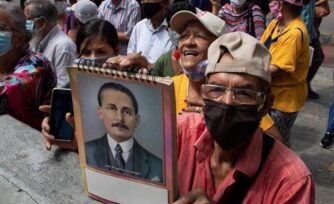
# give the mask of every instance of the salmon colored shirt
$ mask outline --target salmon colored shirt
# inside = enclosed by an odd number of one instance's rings
[[[250,177],[254,175],[261,161],[262,143],[262,132],[259,128],[253,136],[249,144],[241,154],[234,167],[216,189],[214,183],[210,168],[210,160],[213,148],[213,141],[206,128],[203,116],[197,113],[191,113],[178,116],[177,130],[178,142],[178,172],[179,192],[181,196],[194,189],[200,188],[212,199],[217,203],[227,187],[235,182],[234,175],[238,171],[243,173]],[[315,195],[313,179],[310,172],[301,159],[294,153],[280,142],[276,141],[271,150],[258,176],[250,188],[242,203],[285,204],[311,204],[315,203]]]
[[[276,65],[279,69],[278,73],[274,73],[272,76],[271,88],[272,92],[275,97],[274,103],[272,108],[284,112],[298,112],[300,108],[304,105],[307,95],[307,84],[306,79],[309,68],[309,57],[308,32],[302,19],[299,17],[289,23],[279,36],[278,31],[277,20],[273,20],[268,26],[261,39],[263,44],[273,30],[272,39],[277,38],[277,42],[272,43],[269,50],[271,54],[271,64]]]
[[[177,115],[183,111],[181,110],[187,107],[187,105],[185,101],[187,98],[187,92],[189,80],[187,76],[185,74],[181,74],[173,77],[172,78],[174,82],[175,97],[176,103],[176,115]],[[265,132],[267,130],[274,125],[274,123],[272,119],[269,115],[270,114],[266,114],[262,119],[260,124],[261,130],[262,128]]]

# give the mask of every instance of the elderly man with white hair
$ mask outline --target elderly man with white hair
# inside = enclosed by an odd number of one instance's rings
[[[1,113],[7,113],[35,128],[39,129],[42,120],[44,116],[38,109],[39,106],[47,103],[50,99],[50,94],[52,89],[56,84],[56,78],[50,63],[45,57],[40,54],[37,54],[28,49],[29,47],[30,34],[26,29],[26,19],[20,7],[14,3],[4,1],[0,1],[0,105]]]
[[[72,39],[70,38],[62,31],[57,27],[57,10],[55,6],[48,1],[40,0],[30,0],[25,3],[25,7],[24,12],[27,19],[31,22],[32,32],[32,39],[30,42],[32,49],[45,55],[51,62],[54,70],[57,76],[57,87],[66,87],[69,83],[69,78],[68,74],[66,70],[67,66],[71,65],[77,56],[76,50],[76,46]]]

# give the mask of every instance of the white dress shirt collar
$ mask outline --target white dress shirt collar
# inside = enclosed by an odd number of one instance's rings
[[[107,133],[107,135],[108,143],[114,157],[115,157],[116,153],[115,148],[118,143],[121,146],[122,150],[122,156],[125,162],[126,162],[129,156],[130,152],[132,149],[134,143],[134,139],[132,138],[123,142],[119,143],[116,141]]]

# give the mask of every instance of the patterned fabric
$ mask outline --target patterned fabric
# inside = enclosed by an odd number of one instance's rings
[[[2,93],[7,95],[7,112],[23,122],[28,124],[34,128],[39,129],[43,117],[42,113],[38,109],[38,107],[43,104],[49,104],[52,89],[56,86],[56,77],[52,69],[49,61],[45,57],[40,54],[36,54],[32,51],[28,51],[27,55],[20,59],[15,68],[13,73],[1,77],[0,82],[4,85],[4,89]]]
[[[261,159],[263,136],[260,128],[255,132],[250,141],[238,158],[224,179],[216,186],[212,175],[210,163],[213,150],[213,140],[206,127],[203,115],[196,113],[191,114],[184,114],[178,117],[177,124],[178,164],[178,174],[179,192],[181,196],[194,189],[201,188],[213,201],[218,202],[224,193],[227,187],[236,182],[236,174],[244,174],[252,178],[259,166]],[[271,150],[257,177],[246,194],[242,203],[287,204],[311,204],[315,203],[315,198],[314,183],[310,172],[301,159],[293,152],[277,140]]]
[[[252,4],[248,4],[248,7],[252,9],[251,10],[247,10],[239,14],[233,12],[233,5],[229,4],[225,4],[221,9],[218,14],[219,17],[223,19],[226,23],[227,28],[229,32],[233,32],[238,31],[245,32],[252,35],[251,33],[251,29],[254,28],[255,38],[260,39],[265,29],[265,18],[263,13],[260,7],[256,5]],[[254,26],[251,25],[251,19],[253,18],[253,24]],[[252,13],[252,18],[251,17],[250,13]]]
[[[111,24],[115,26],[116,30],[119,32],[124,32],[126,33],[129,38],[130,36],[133,28],[141,19],[141,14],[140,7],[139,3],[135,0],[121,0],[120,4],[116,7],[114,5],[111,1],[112,0],[104,0],[101,4],[98,9],[98,17],[110,22]],[[122,42],[121,40],[120,45],[120,54],[122,55],[126,55],[128,42]]]
[[[280,132],[282,136],[283,140],[283,143],[289,147],[290,147],[290,131],[297,117],[298,113],[299,112],[287,113],[272,109],[271,111],[270,109],[270,115],[274,121],[276,126]]]

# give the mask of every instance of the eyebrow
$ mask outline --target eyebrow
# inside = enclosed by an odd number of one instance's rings
[[[132,112],[130,113],[134,113],[134,110],[132,108],[128,107],[124,106],[126,107],[122,107],[122,110],[126,110]]]
[[[134,112],[134,111],[131,107],[123,106],[122,105],[121,110],[128,110],[132,112]],[[112,103],[107,103],[106,106],[113,106],[117,107],[118,106]]]
[[[258,90],[258,88],[251,83],[247,83],[243,84],[238,84],[238,87],[232,87],[235,88],[240,88],[245,89]],[[215,81],[210,82],[209,84],[213,85],[222,86],[221,84]]]

